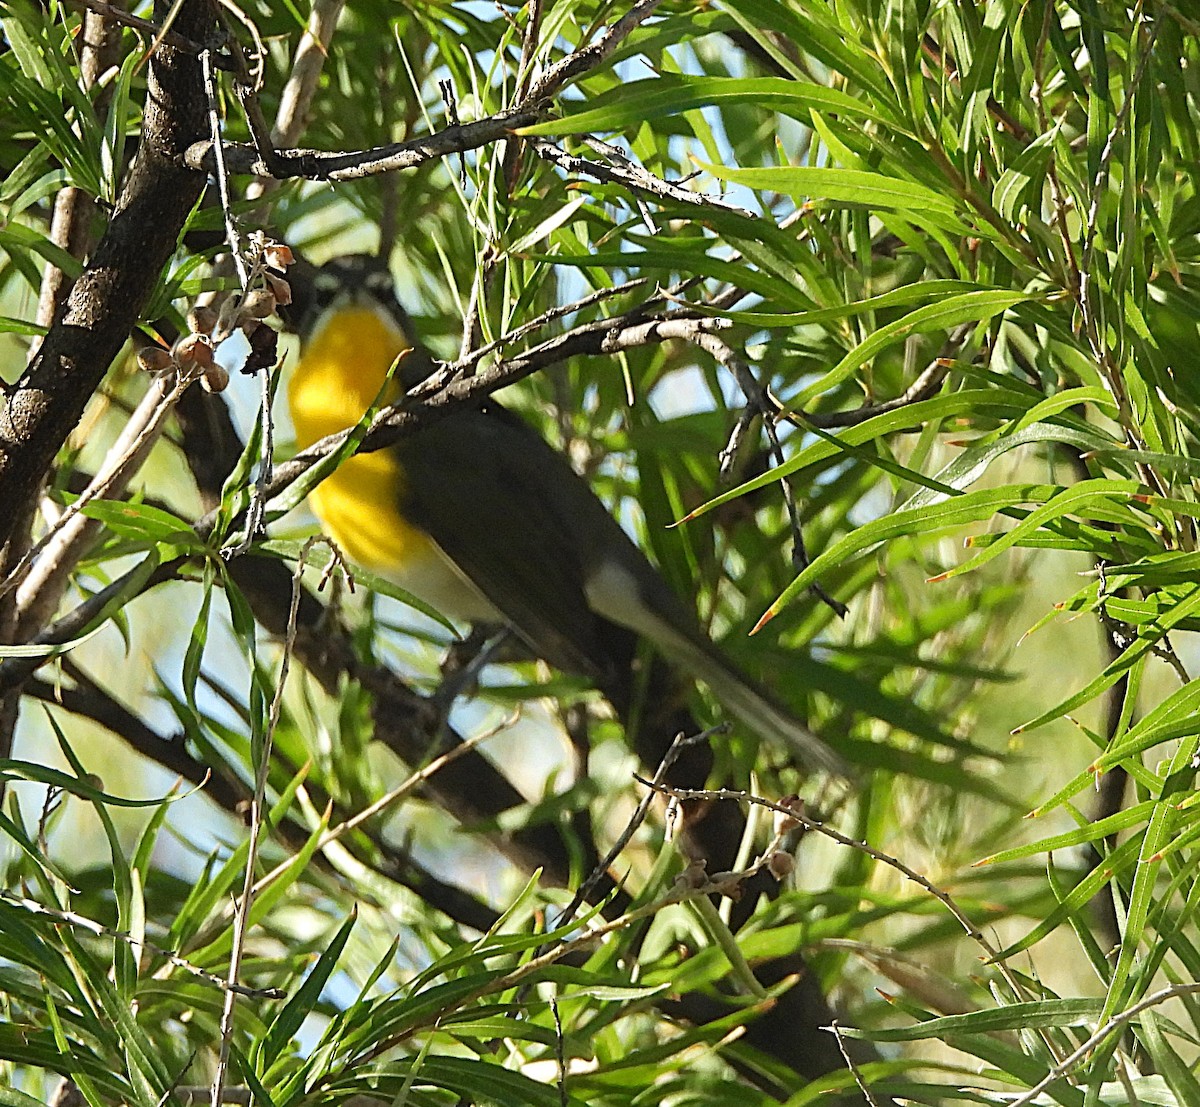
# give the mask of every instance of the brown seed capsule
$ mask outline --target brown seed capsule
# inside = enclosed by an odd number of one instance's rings
[[[277,269],[284,270],[290,265],[294,263],[294,255],[286,244],[276,241],[269,241],[264,248],[263,255],[268,264]]]
[[[155,373],[165,372],[174,367],[175,363],[170,352],[159,347],[153,346],[147,346],[137,351],[137,360],[141,369],[148,372]]]
[[[774,830],[775,834],[781,834],[793,829],[800,825],[799,821],[793,817],[777,811],[774,816]],[[804,814],[804,804],[798,795],[792,794],[779,799],[779,806],[791,809],[802,815]]]
[[[675,879],[676,885],[682,889],[694,890],[703,887],[709,882],[705,869],[705,862],[701,860],[692,860]]]
[[[276,307],[276,297],[270,288],[252,289],[245,295],[238,319],[244,319],[248,318],[259,319],[266,318],[274,312]]]
[[[777,881],[781,881],[791,874],[795,868],[795,859],[791,854],[781,851],[776,851],[771,854],[766,866]]]
[[[285,280],[270,273],[264,273],[264,279],[270,287],[278,305],[286,306],[292,303],[292,293],[289,283]]]
[[[240,310],[239,298],[233,294],[222,301],[218,316],[218,321],[214,332],[223,337],[234,331],[236,324],[236,320]]]
[[[205,335],[211,335],[218,321],[218,314],[214,309],[208,306],[196,306],[188,314],[187,319],[188,327],[192,332]]]
[[[244,374],[251,374],[274,366],[278,358],[277,349],[278,336],[275,330],[268,325],[260,324],[253,332],[247,335],[251,351],[240,371]]]
[[[203,374],[200,379],[201,387],[209,393],[219,393],[226,389],[229,383],[229,374],[221,365],[213,363]]]
[[[744,893],[744,878],[743,874],[731,871],[722,871],[711,875],[710,883],[716,886],[720,894],[735,901],[740,900]]]
[[[189,334],[178,340],[173,348],[174,360],[183,367],[197,367],[202,370],[207,369],[214,364],[213,357],[213,348],[210,340],[207,335]]]

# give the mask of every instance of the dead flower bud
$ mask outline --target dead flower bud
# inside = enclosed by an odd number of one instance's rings
[[[287,245],[278,241],[270,240],[265,245],[263,252],[263,257],[266,262],[275,269],[284,270],[290,265],[294,263],[294,255]]]
[[[251,375],[263,369],[268,369],[274,366],[278,357],[277,349],[278,333],[268,325],[259,323],[252,331],[244,331],[252,351],[239,371],[245,375]]]
[[[141,369],[148,372],[157,374],[165,372],[173,368],[175,363],[170,352],[157,346],[147,346],[137,351],[137,360]]]
[[[284,279],[268,272],[263,274],[264,278],[275,298],[277,305],[287,306],[292,303],[292,293],[289,283]]]
[[[191,332],[204,335],[211,335],[218,322],[218,314],[214,309],[208,306],[196,306],[187,315],[188,326]]]
[[[270,288],[252,289],[245,295],[241,311],[238,317],[241,321],[247,318],[258,319],[264,319],[273,313],[276,307],[276,297]]]
[[[782,881],[795,870],[795,859],[791,854],[783,851],[774,851],[768,859],[767,867],[777,881]]]
[[[694,890],[705,886],[708,882],[704,860],[692,860],[676,878],[675,883],[678,888],[689,890]]]
[[[214,331],[221,336],[226,336],[237,326],[236,321],[241,309],[240,298],[235,295],[230,295],[223,300],[220,307],[217,324]]]
[[[713,874],[710,879],[710,883],[719,887],[719,894],[736,902],[740,900],[744,893],[744,878],[742,874],[731,871],[724,871]]]
[[[794,829],[800,825],[799,820],[793,816],[776,810],[774,817],[774,831],[776,835],[782,834]],[[780,807],[787,808],[802,816],[804,812],[804,804],[798,795],[791,794],[778,801]]]

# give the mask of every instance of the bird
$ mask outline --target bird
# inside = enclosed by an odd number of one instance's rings
[[[537,659],[593,682],[627,724],[638,715],[638,696],[662,695],[663,682],[638,680],[639,643],[647,641],[668,669],[703,683],[730,716],[763,741],[779,744],[804,768],[842,775],[844,763],[830,746],[727,658],[701,627],[694,608],[677,595],[580,474],[525,420],[490,397],[462,404],[383,449],[356,454],[346,460],[311,492],[308,500],[324,531],[354,563],[397,584],[455,622],[507,627]],[[290,372],[287,393],[298,450],[356,424],[378,402],[393,403],[431,370],[432,362],[418,342],[385,263],[371,255],[336,257],[315,271],[304,294],[298,293],[288,321],[301,337],[300,356]]]

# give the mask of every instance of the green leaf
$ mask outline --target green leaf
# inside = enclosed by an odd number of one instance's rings
[[[741,169],[719,165],[701,164],[703,168],[720,180],[742,185],[760,192],[778,192],[806,202],[819,203],[824,206],[855,205],[874,210],[896,211],[960,234],[968,233],[972,227],[961,218],[958,201],[912,181],[861,170],[806,167],[760,168]]]
[[[879,121],[884,117],[874,105],[837,89],[775,77],[742,78],[665,75],[624,84],[587,102],[580,110],[570,111],[561,118],[519,129],[516,134],[531,136],[579,134],[618,130],[695,109],[745,103],[807,121],[809,113],[814,110],[862,117]]]
[[[838,540],[815,557],[770,606],[756,626],[760,628],[792,600],[829,571],[885,542],[907,535],[931,537],[964,524],[990,518],[1002,509],[1024,504],[1045,502],[1063,490],[1056,485],[1014,485],[951,496],[937,503],[920,505],[915,509],[904,507],[883,518],[874,520]]]
[[[1148,819],[1156,805],[1154,801],[1148,801],[1072,830],[992,854],[974,863],[978,866],[995,864],[1098,841],[1118,832],[1139,825]]]
[[[289,999],[272,1022],[268,1032],[254,1058],[253,1071],[264,1074],[290,1043],[305,1019],[314,1008],[326,984],[336,968],[356,921],[356,914],[351,914],[339,928],[302,984]]]
[[[855,1036],[867,1037],[871,1040],[892,1042],[943,1039],[952,1034],[969,1033],[974,1034],[1048,1027],[1089,1026],[1094,1024],[1103,1006],[1101,999],[1055,999],[1010,1004],[1002,1007],[931,1019],[910,1027],[880,1028],[859,1032]]]
[[[1141,487],[1138,482],[1097,478],[1079,482],[1054,494],[1044,505],[1032,511],[1011,529],[967,561],[933,578],[934,581],[941,581],[975,570],[1018,543],[1029,534],[1067,515],[1087,515],[1089,511],[1110,501],[1123,506]]]
[[[190,524],[167,511],[149,504],[93,498],[81,509],[81,513],[102,523],[115,534],[125,538],[159,542],[193,552],[201,552],[203,547]]]
[[[818,380],[804,389],[789,402],[789,410],[796,410],[818,396],[831,391],[882,350],[915,334],[945,331],[965,323],[985,321],[1017,304],[1034,299],[1030,294],[997,289],[987,289],[963,293],[917,309],[879,328],[848,352],[837,364]]]
[[[1142,627],[1135,641],[1124,650],[1121,655],[1077,692],[1019,727],[1014,733],[1035,729],[1068,713],[1089,702],[1114,684],[1135,664],[1143,657],[1151,653],[1163,636],[1180,623],[1200,612],[1200,587],[1193,587],[1155,623]]]

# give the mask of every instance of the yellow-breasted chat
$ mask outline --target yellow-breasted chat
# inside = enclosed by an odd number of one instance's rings
[[[636,680],[631,674],[640,639],[646,639],[669,664],[703,682],[732,717],[762,739],[783,744],[807,767],[838,771],[842,762],[822,740],[737,669],[702,631],[693,610],[679,598],[566,459],[518,417],[491,399],[463,406],[381,450],[352,456],[314,490],[309,499],[326,532],[354,562],[399,584],[453,620],[507,625],[537,657],[564,671],[582,675],[597,685],[626,721],[635,708]],[[300,360],[290,374],[288,396],[299,449],[358,423],[382,391],[393,363],[412,343],[412,327],[399,305],[387,269],[375,259],[358,255],[332,260],[313,278],[312,301],[296,322],[302,338]],[[393,403],[416,371],[403,365],[382,399]]]

